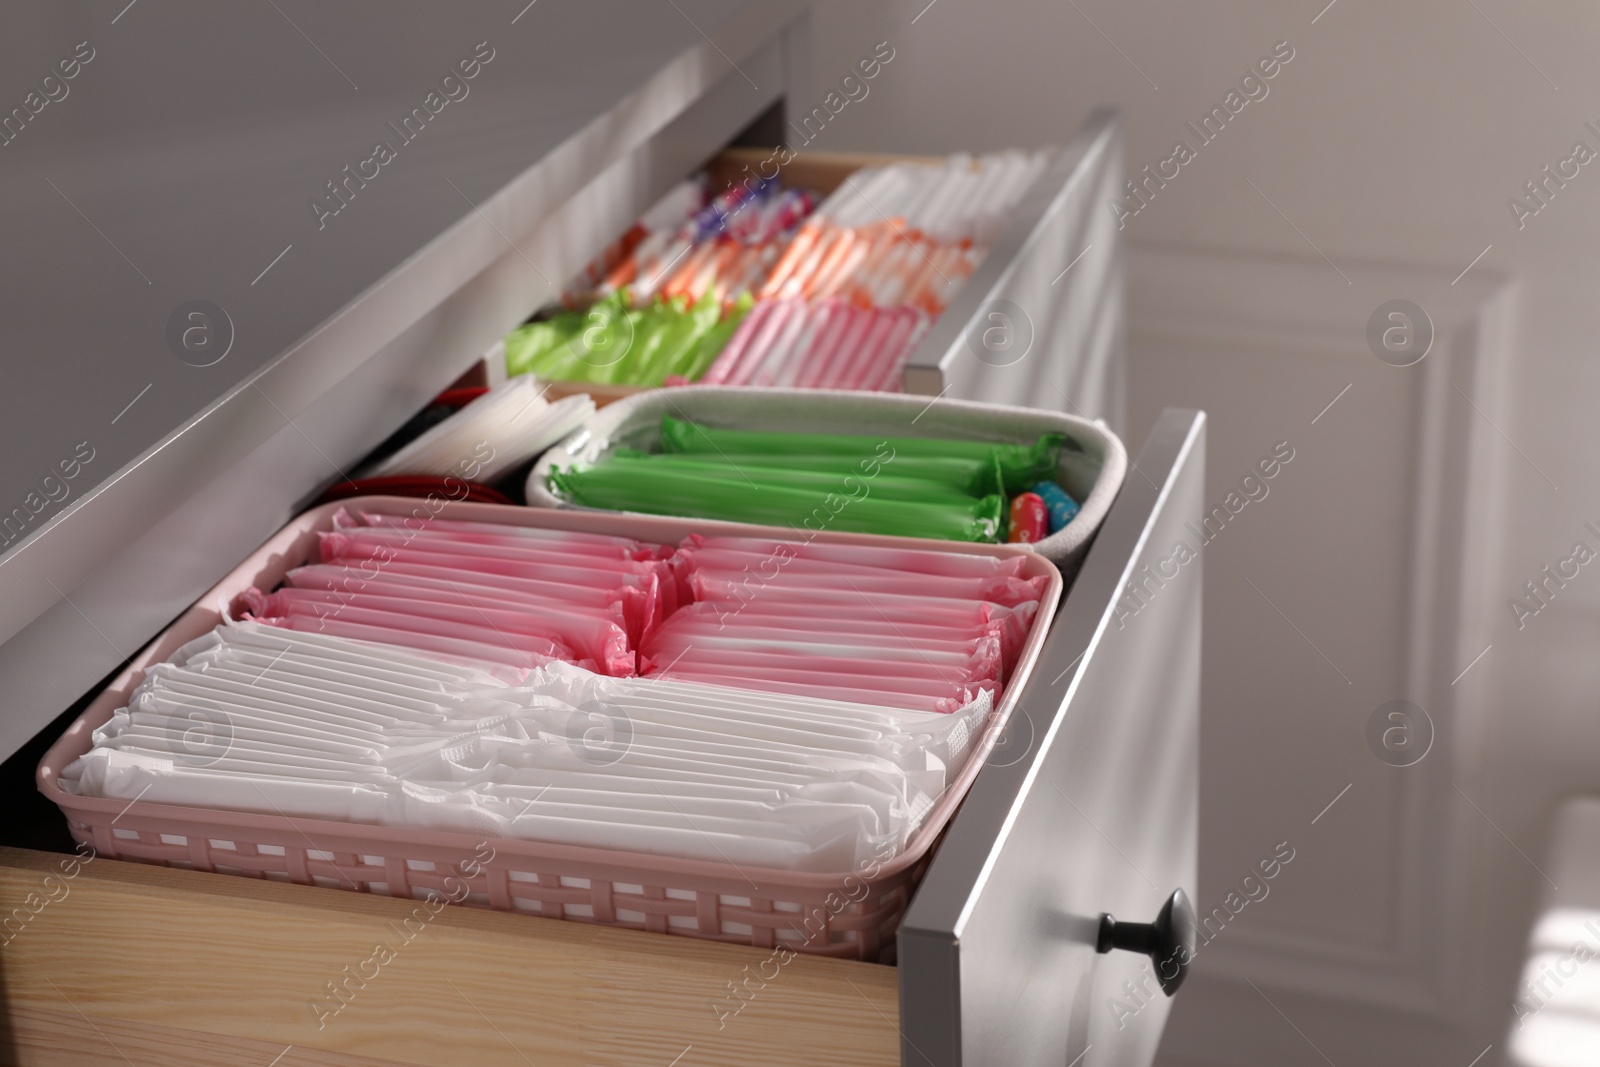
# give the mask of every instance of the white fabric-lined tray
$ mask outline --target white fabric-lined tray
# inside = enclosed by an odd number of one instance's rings
[[[657,445],[663,413],[717,428],[960,439],[1012,443],[1031,443],[1044,433],[1059,433],[1065,437],[1056,481],[1082,506],[1069,525],[1028,547],[1057,565],[1069,581],[1080,565],[1092,536],[1106,515],[1126,473],[1127,455],[1120,439],[1102,424],[1061,413],[968,401],[929,398],[901,394],[713,386],[682,386],[642,392],[605,406],[566,439],[546,452],[532,468],[525,491],[529,505],[541,507],[577,507],[548,487],[548,475],[554,466],[591,466],[618,446],[650,451]]]

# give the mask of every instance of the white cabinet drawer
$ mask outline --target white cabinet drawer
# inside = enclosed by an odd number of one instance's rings
[[[1163,556],[1201,507],[1204,416],[1168,410],[1138,456],[1142,477],[1125,485],[1062,608],[1004,745],[983,769],[923,881],[900,933],[899,967],[778,954],[773,951],[463,908],[431,912],[416,901],[203,873],[0,849],[0,926],[10,1024],[8,1063],[120,1065],[125,1048],[169,1064],[260,1064],[292,1045],[301,1064],[623,1065],[654,1062],[721,1067],[808,1065],[1059,1065],[1088,1050],[1081,1063],[1141,1067],[1151,1062],[1168,1006],[1158,993],[1123,1028],[1105,1007],[1146,964],[1131,953],[1095,954],[1100,913],[1148,920],[1174,888],[1195,889],[1200,562],[1190,563],[1119,629],[1123,583]]]

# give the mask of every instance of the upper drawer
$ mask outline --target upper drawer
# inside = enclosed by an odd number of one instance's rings
[[[910,393],[1036,407],[1102,420],[1120,432],[1124,407],[1122,256],[1120,233],[1113,217],[1101,208],[1120,180],[1122,153],[1120,120],[1112,110],[1097,111],[1053,157],[1010,212],[1010,221],[913,351],[903,373],[903,389]],[[801,151],[783,163],[776,148],[735,148],[719,154],[708,166],[716,190],[774,176],[783,184],[830,196],[863,168],[906,162],[941,164],[940,157]],[[591,392],[602,402],[638,391],[636,387],[558,381],[553,393]]]
[[[1122,180],[1123,137],[1118,113],[1104,108],[1094,113],[1058,154],[1020,204],[1012,223],[914,352],[905,378],[907,392],[1046,408],[1106,421],[1114,432],[1122,433],[1125,407],[1123,245],[1115,218],[1103,208]]]

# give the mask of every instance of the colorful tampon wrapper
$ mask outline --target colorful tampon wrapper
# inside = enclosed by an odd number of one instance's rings
[[[1032,543],[1042,539],[1049,530],[1049,512],[1044,500],[1034,492],[1024,492],[1011,500],[1009,516],[1010,522],[1008,541],[1012,543]]]
[[[1030,487],[1030,491],[1039,496],[1044,502],[1049,512],[1049,533],[1056,533],[1067,525],[1080,510],[1080,505],[1057,484],[1047,481],[1040,481]]]

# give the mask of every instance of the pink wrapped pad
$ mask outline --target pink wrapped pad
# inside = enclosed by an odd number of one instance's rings
[[[493,664],[529,669],[542,666],[558,658],[592,671],[593,661],[579,661],[566,656],[551,656],[513,650],[500,645],[466,639],[439,636],[375,625],[369,625],[339,618],[319,618],[307,615],[268,617],[245,614],[242,619],[289,630],[315,632],[348,639],[417,649],[470,665]]]
[[[758,688],[767,681],[809,685],[822,683],[855,691],[879,693],[879,698],[873,703],[893,705],[896,697],[910,694],[937,699],[972,693],[977,688],[994,688],[993,678],[964,679],[903,675],[886,675],[872,670],[860,661],[840,661],[838,668],[829,668],[825,660],[814,659],[805,667],[772,667],[733,662],[697,662],[692,669],[731,678],[743,678],[750,687]]]
[[[706,538],[691,534],[677,553],[695,601],[667,619],[641,647],[643,672],[791,693],[831,694],[873,702],[910,701],[951,711],[984,689],[996,693],[1013,667],[1047,584],[1043,577],[1023,578],[1026,559],[976,556],[928,549],[784,542],[758,538]]]
[[[816,684],[770,681],[719,674],[711,670],[701,671],[683,667],[675,667],[660,673],[659,677],[685,681],[694,681],[737,688],[778,693],[944,714],[955,712],[977,697],[977,693],[965,691],[949,697],[932,697],[910,694],[848,689],[829,682],[819,675]]]
[[[843,635],[774,628],[750,627],[725,633],[673,626],[655,635],[644,651],[658,662],[667,662],[693,649],[697,659],[721,654],[792,653],[811,658],[870,660],[888,671],[903,663],[910,666],[912,674],[948,670],[992,672],[999,660],[1000,646],[997,639],[925,639],[917,642],[891,630],[874,633]]]
[[[954,578],[1022,577],[1026,561],[1020,555],[1003,558],[946,551],[870,545],[793,542],[741,537],[709,537],[690,535],[680,546],[690,559],[716,566],[755,566],[770,558],[781,573],[799,561],[815,561],[838,565],[843,569],[868,568],[880,571],[899,571]]]
[[[612,607],[620,607],[623,625],[630,641],[637,644],[655,627],[655,583],[647,591],[628,587],[605,589],[448,571],[444,569],[393,564],[380,569],[374,578],[346,565],[307,565],[289,572],[284,583],[297,588],[335,590],[345,595],[405,588],[408,592],[389,595],[414,595],[460,603],[490,603],[512,610],[535,611],[552,604],[564,610],[582,611],[604,619],[612,618]],[[422,590],[433,591],[441,596],[423,596]]]
[[[670,555],[671,547],[641,542],[629,538],[572,531],[436,518],[425,520],[363,512],[360,516],[367,528],[389,528],[418,529],[417,522],[426,523],[419,528],[431,531],[457,533],[470,540],[472,535],[487,535],[495,540],[512,539],[566,546],[612,546],[622,549],[636,559],[663,559],[663,551]],[[335,524],[337,529],[359,528],[347,519],[348,525],[341,525],[336,517]]]
[[[656,559],[655,549],[645,550],[633,543],[616,543],[619,539],[607,539],[613,543],[597,543],[581,539],[568,541],[526,536],[504,531],[518,531],[518,527],[488,527],[493,532],[434,529],[431,525],[423,530],[395,527],[359,527],[338,531],[356,539],[403,547],[409,545],[433,546],[441,550],[478,554],[480,549],[498,549],[492,555],[513,558],[528,556],[542,559],[557,558],[577,561],[591,558],[623,560]],[[527,533],[565,532],[528,529]]]
[[[829,656],[796,646],[781,651],[696,650],[695,668],[722,671],[753,677],[782,678],[793,672],[809,672],[806,679],[791,679],[814,681],[819,673],[826,672],[827,677],[857,688],[895,690],[905,686],[907,691],[946,695],[953,684],[994,688],[997,681],[994,670],[999,658],[975,652],[966,664],[927,666],[907,662],[884,663],[867,656]],[[655,661],[671,664],[671,659]]]
[[[963,579],[891,573],[878,575],[830,572],[826,569],[799,572],[763,583],[761,577],[742,572],[697,567],[691,585],[696,600],[733,600],[742,596],[752,598],[768,588],[789,586],[809,590],[836,590],[854,593],[861,597],[883,595],[910,595],[959,601],[987,601],[1008,606],[1037,601],[1042,594],[1045,578],[1041,576],[1033,578]]]
[[[357,563],[372,559],[380,569],[393,563],[425,565],[459,571],[605,588],[626,584],[644,585],[652,578],[658,579],[663,614],[669,614],[677,608],[679,586],[667,561],[635,561],[591,559],[576,560],[550,553],[538,560],[482,552],[444,551],[429,545],[392,546],[360,539],[339,533],[320,534],[321,558],[325,563]],[[457,549],[486,547],[456,545]]]
[[[635,674],[635,660],[620,623],[621,607],[611,606],[615,622],[547,607],[536,614],[497,606],[490,601],[462,603],[462,599],[430,599],[408,594],[425,591],[392,585],[352,594],[325,589],[285,588],[263,598],[257,591],[250,608],[263,617],[303,615],[319,618],[340,617],[371,625],[388,625],[397,629],[500,644],[520,650],[570,660],[575,652],[599,664],[602,673],[623,678]]]
[[[771,597],[758,597],[746,603],[709,603],[689,605],[681,625],[691,618],[713,619],[719,631],[738,632],[736,627],[764,620],[766,624],[808,629],[827,628],[839,633],[872,632],[883,622],[891,622],[910,635],[912,626],[951,626],[958,633],[967,633],[970,626],[985,624],[999,626],[1004,660],[1008,672],[1019,656],[1038,606],[1030,602],[1010,608],[991,604],[959,605],[946,601],[913,610],[901,609],[892,604],[875,603],[865,612],[842,612],[836,604],[799,602]],[[925,631],[918,631],[925,639],[933,636]]]

